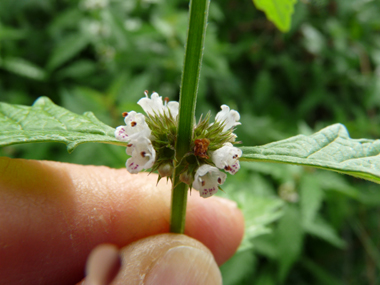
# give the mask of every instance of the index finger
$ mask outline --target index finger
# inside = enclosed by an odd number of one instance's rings
[[[37,282],[43,284],[72,284],[79,281],[83,276],[83,269],[87,256],[93,247],[101,243],[113,243],[120,247],[147,236],[168,232],[170,216],[170,185],[162,181],[156,187],[157,175],[143,173],[131,176],[125,169],[116,170],[105,167],[85,166],[45,161],[34,161],[4,158],[0,158],[0,245],[0,278],[7,284],[32,284]],[[233,255],[241,240],[243,233],[243,219],[239,210],[221,198],[202,199],[195,192],[188,199],[187,219],[185,233],[199,240],[212,251],[217,262],[221,264]]]

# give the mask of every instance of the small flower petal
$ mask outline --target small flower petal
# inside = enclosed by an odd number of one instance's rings
[[[169,110],[173,118],[176,118],[178,114],[179,110],[179,103],[175,101],[172,101],[163,103],[163,99],[162,98],[157,92],[153,92],[150,98],[149,97],[147,91],[144,92],[144,93],[146,97],[141,98],[138,102],[138,103],[143,109],[147,115],[164,115],[164,113],[167,117],[169,114]]]
[[[150,99],[146,90],[144,93],[146,97],[141,98],[137,103],[141,106],[147,115],[162,114],[164,111],[164,107],[162,98],[158,93],[154,92],[152,93]]]
[[[116,128],[115,132],[115,136],[117,140],[124,142],[128,142],[129,140],[129,135],[128,137],[126,126],[120,126]]]
[[[154,164],[156,156],[156,153],[152,145],[151,141],[147,138],[143,136],[138,136],[131,140],[127,148],[127,153],[133,156],[127,160],[126,165],[127,169],[130,173],[135,174],[144,169],[151,168]]]
[[[140,113],[136,113],[135,111],[130,111],[124,120],[126,124],[125,126],[121,126],[117,127],[115,131],[115,135],[116,139],[121,140],[119,141],[127,142],[129,141],[138,135],[142,135],[143,136],[148,137],[151,135],[151,131],[149,127],[145,121],[145,117],[144,115]]]
[[[238,112],[234,110],[230,110],[230,108],[226,105],[222,105],[221,107],[222,111],[218,112],[215,118],[215,121],[222,123],[224,122],[224,126],[223,131],[226,131],[236,126],[241,124],[242,123],[238,122],[240,120],[240,116]]]
[[[234,147],[231,143],[225,143],[223,146],[212,153],[212,160],[215,165],[220,169],[223,169],[233,175],[240,169],[239,159],[242,155],[242,151],[238,148]]]
[[[226,174],[220,171],[215,167],[205,164],[197,168],[192,186],[192,187],[200,192],[200,196],[204,198],[210,197],[217,192],[218,186],[224,183],[226,178]]]
[[[169,110],[170,112],[170,113],[174,119],[176,118],[179,112],[179,103],[176,101],[171,101],[167,103],[165,111]]]

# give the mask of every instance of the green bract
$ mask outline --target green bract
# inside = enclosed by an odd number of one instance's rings
[[[174,161],[176,136],[177,128],[177,123],[175,119],[171,116],[160,115],[156,115],[146,118],[146,121],[149,127],[152,131],[152,136],[155,138],[152,143],[156,152],[157,157],[156,162],[152,168],[152,172],[157,170],[164,165],[168,164],[170,167],[174,167],[173,162]],[[159,179],[161,179],[164,173],[159,174]]]

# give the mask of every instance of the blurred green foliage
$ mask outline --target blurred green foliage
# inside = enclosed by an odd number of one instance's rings
[[[353,138],[380,138],[380,2],[363,0],[305,0],[296,4],[290,32],[282,35],[250,1],[221,0],[211,2],[209,21],[197,108],[198,115],[211,109],[214,115],[222,103],[240,111],[242,125],[235,131],[244,145],[263,144],[300,133],[309,134],[337,121],[346,125]],[[178,97],[187,25],[188,1],[136,0],[34,0],[24,1],[0,0],[0,99],[5,102],[29,105],[39,96],[48,96],[56,103],[76,113],[91,111],[102,121],[114,127],[122,124],[121,112],[131,110],[142,111],[136,103],[146,89],[176,101]],[[247,233],[242,246],[236,255],[222,267],[224,284],[380,284],[379,224],[380,200],[378,185],[324,171],[286,165],[244,163],[236,175],[227,179],[222,195],[236,200],[245,213]],[[6,147],[0,150],[0,155],[123,167],[126,159],[125,149],[116,146],[92,144],[81,146],[69,156],[64,145],[46,143]]]

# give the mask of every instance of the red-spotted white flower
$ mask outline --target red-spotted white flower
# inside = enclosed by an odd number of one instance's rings
[[[141,136],[150,137],[151,133],[151,131],[149,127],[145,121],[145,117],[144,115],[140,113],[136,113],[135,111],[130,111],[132,112],[127,113],[124,120],[126,124],[125,126],[121,126],[117,127],[115,131],[115,135],[116,139],[121,140],[119,141],[127,142],[137,136]]]
[[[206,198],[211,196],[216,193],[220,185],[224,183],[226,178],[226,174],[220,171],[215,167],[206,164],[201,165],[196,171],[192,185],[193,188],[199,191],[201,197]]]
[[[238,148],[234,147],[231,143],[225,143],[223,146],[212,153],[212,160],[216,167],[220,169],[223,169],[233,175],[240,169],[239,159],[242,155],[242,151]]]
[[[133,156],[127,160],[126,165],[127,169],[130,173],[135,174],[139,172],[144,169],[148,169],[153,166],[156,158],[156,153],[154,149],[150,140],[144,136],[140,135],[142,136],[137,136],[131,140],[128,145],[126,150],[127,154]]]

